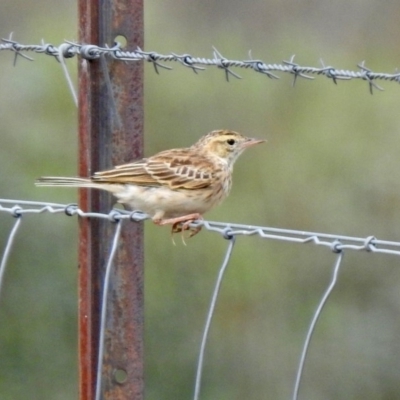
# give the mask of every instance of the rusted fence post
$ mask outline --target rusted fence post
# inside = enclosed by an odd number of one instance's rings
[[[143,66],[141,62],[133,63],[118,62],[109,58],[90,61],[79,59],[79,175],[88,176],[99,170],[142,157],[143,141]],[[121,237],[113,265],[108,300],[103,371],[102,376],[102,399],[123,400],[143,400],[143,224],[125,222],[122,228]],[[80,400],[93,400],[95,396],[97,358],[99,334],[100,297],[106,264],[115,227],[111,222],[84,218],[80,222],[79,255],[79,352],[80,356],[79,377]],[[117,36],[125,36],[127,43],[126,50],[133,50],[138,46],[143,47],[143,0],[79,0],[79,43],[112,46]],[[80,207],[85,210],[108,212],[112,207],[113,203],[109,195],[100,191],[80,189]]]

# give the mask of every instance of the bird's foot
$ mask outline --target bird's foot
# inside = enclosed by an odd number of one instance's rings
[[[182,232],[182,239],[185,245],[183,234],[186,230],[190,230],[189,238],[197,234],[201,230],[201,226],[193,228],[189,227],[191,223],[203,218],[200,213],[195,213],[186,215],[174,218],[164,219],[159,221],[155,221],[156,224],[161,225],[172,224],[171,234],[178,233]]]

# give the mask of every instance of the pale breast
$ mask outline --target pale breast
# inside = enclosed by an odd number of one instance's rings
[[[119,185],[118,191],[114,189],[114,195],[118,198],[118,202],[126,205],[132,210],[139,210],[147,213],[150,217],[165,218],[172,218],[194,213],[203,214],[224,200],[229,193],[232,184],[231,175],[231,170],[224,164],[218,166],[213,176],[213,181],[210,186],[197,189],[172,189],[167,186],[140,186],[129,184]]]
[[[215,201],[210,200],[214,196],[208,196],[213,192],[209,189],[189,190],[173,190],[166,187],[142,187],[128,184],[124,186],[124,190],[114,194],[119,202],[128,206],[132,210],[141,210],[153,218],[157,213],[157,217],[166,218],[172,218],[193,213],[198,213],[202,214],[206,212],[215,205]]]

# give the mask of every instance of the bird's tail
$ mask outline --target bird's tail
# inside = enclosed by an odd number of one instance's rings
[[[100,184],[93,183],[90,179],[86,178],[70,177],[41,177],[36,180],[35,185],[43,187],[44,186],[50,186],[77,187],[98,188]]]

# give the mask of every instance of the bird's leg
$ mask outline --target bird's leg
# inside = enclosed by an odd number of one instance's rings
[[[179,222],[174,224],[171,233],[171,235],[176,232],[181,232],[181,238],[184,245],[186,246],[185,236],[184,232],[187,230],[190,230],[189,237],[190,238],[196,235],[202,229],[202,225],[194,228],[190,227],[190,224],[196,220],[188,220],[185,222],[181,223]],[[178,225],[181,224],[181,226]]]
[[[182,225],[181,229],[183,233],[186,230],[190,230],[189,238],[193,237],[194,236],[201,231],[202,227],[203,226],[200,226],[193,228],[190,227],[190,224],[196,220],[188,220],[182,224]],[[195,218],[198,219],[200,218]]]
[[[202,226],[190,229],[190,224],[195,221],[202,218],[201,214],[196,213],[186,215],[174,218],[165,219],[155,222],[156,224],[161,225],[172,224],[171,234],[180,232],[184,232],[186,230],[191,230],[189,237],[193,237],[195,235],[201,230],[201,227]],[[180,226],[181,222],[183,224]]]
[[[176,225],[182,222],[188,222],[190,223],[197,220],[198,219],[202,219],[202,215],[198,213],[194,213],[182,216],[173,218],[163,219],[156,224],[162,225],[171,224]]]

